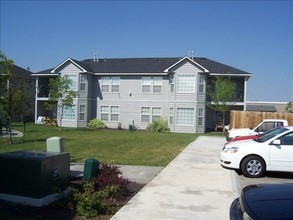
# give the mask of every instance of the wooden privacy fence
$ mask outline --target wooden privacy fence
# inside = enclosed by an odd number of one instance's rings
[[[293,113],[270,112],[266,112],[246,111],[240,111],[232,110],[230,113],[230,128],[253,128],[258,124],[264,119],[285,119],[288,121],[288,125],[293,126]]]

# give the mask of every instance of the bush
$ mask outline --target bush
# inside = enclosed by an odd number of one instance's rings
[[[168,121],[162,118],[157,118],[159,119],[155,119],[153,122],[148,125],[147,130],[148,131],[153,133],[158,132],[163,132],[161,133],[170,132],[170,128],[168,126]]]
[[[90,121],[89,122],[87,126],[89,129],[101,129],[106,128],[106,126],[104,122],[100,119],[93,119]]]

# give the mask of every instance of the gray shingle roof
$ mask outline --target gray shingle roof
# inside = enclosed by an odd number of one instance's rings
[[[142,73],[163,73],[167,69],[182,59],[183,58],[111,58],[107,59],[100,59],[97,61],[90,59],[79,61],[72,59],[75,63],[89,72],[96,73]],[[194,61],[205,68],[211,73],[230,74],[251,74],[244,71],[206,58],[193,58]],[[36,74],[42,74],[49,73],[52,69],[44,71],[39,72]]]

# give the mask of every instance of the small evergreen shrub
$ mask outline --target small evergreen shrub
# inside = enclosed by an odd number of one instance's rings
[[[100,119],[96,119],[98,118],[90,120],[88,124],[87,125],[88,128],[91,129],[101,129],[106,128],[106,126],[104,122]]]
[[[157,118],[159,119],[156,119],[151,123],[147,126],[147,131],[148,131],[152,133],[160,132],[163,133],[170,132],[170,128],[168,126],[168,121],[162,118]]]

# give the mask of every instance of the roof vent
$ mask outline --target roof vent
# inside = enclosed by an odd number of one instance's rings
[[[188,51],[188,55],[192,60],[194,56],[194,51]]]
[[[99,61],[99,56],[98,58],[99,54],[98,53],[94,53],[94,57],[93,61],[96,62],[94,61]]]

